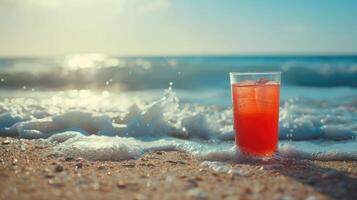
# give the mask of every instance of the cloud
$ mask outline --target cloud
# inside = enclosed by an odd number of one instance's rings
[[[294,33],[301,33],[305,31],[306,29],[306,27],[302,24],[294,24],[286,26],[284,30],[287,32]]]

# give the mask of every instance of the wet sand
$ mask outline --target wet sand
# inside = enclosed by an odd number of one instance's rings
[[[135,199],[139,200],[150,199],[282,199],[286,200],[299,199],[357,199],[357,161],[313,161],[283,160],[275,164],[249,163],[229,163],[242,173],[232,174],[216,172],[209,168],[201,166],[201,162],[186,153],[177,151],[167,152],[153,152],[146,154],[140,159],[117,162],[103,161],[89,161],[82,158],[62,157],[51,154],[52,144],[38,140],[29,140],[9,138],[0,138],[0,199]]]

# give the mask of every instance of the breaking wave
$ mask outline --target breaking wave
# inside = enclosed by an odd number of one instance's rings
[[[66,58],[28,59],[0,59],[0,88],[25,88],[76,89],[109,89],[141,90],[165,88],[169,82],[174,82],[177,89],[198,89],[227,88],[229,71],[282,71],[282,84],[289,85],[323,87],[342,86],[357,87],[357,56],[333,56],[307,57],[297,56],[293,57],[281,56],[262,57],[257,56],[245,57],[239,56],[233,57],[172,57],[122,58],[85,54],[70,59]]]
[[[232,129],[232,117],[231,108],[211,105],[204,105],[180,102],[174,90],[170,87],[159,100],[145,101],[145,96],[141,95],[139,99],[134,95],[122,94],[122,96],[109,93],[97,93],[86,91],[59,92],[51,97],[25,98],[5,98],[0,103],[0,135],[32,139],[44,139],[56,143],[55,152],[62,154],[80,156],[95,160],[120,160],[138,157],[147,151],[160,150],[179,150],[186,151],[204,160],[215,160],[230,159],[240,157],[240,153],[234,148],[234,133]],[[350,103],[336,105],[317,102],[307,102],[291,99],[283,102],[280,113],[280,129],[279,138],[282,140],[278,151],[283,155],[307,159],[333,160],[346,159],[357,160],[356,143],[357,127],[354,123],[357,119],[356,104]]]

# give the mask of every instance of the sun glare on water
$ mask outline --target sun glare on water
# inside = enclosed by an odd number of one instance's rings
[[[65,58],[64,65],[67,69],[76,70],[86,68],[94,68],[113,67],[118,66],[120,62],[119,59],[108,56],[109,55],[92,53],[90,54],[77,54],[68,56]]]

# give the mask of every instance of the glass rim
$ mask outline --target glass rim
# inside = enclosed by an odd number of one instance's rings
[[[279,75],[282,73],[279,71],[270,71],[266,72],[229,72],[229,74],[234,76],[235,75]]]

